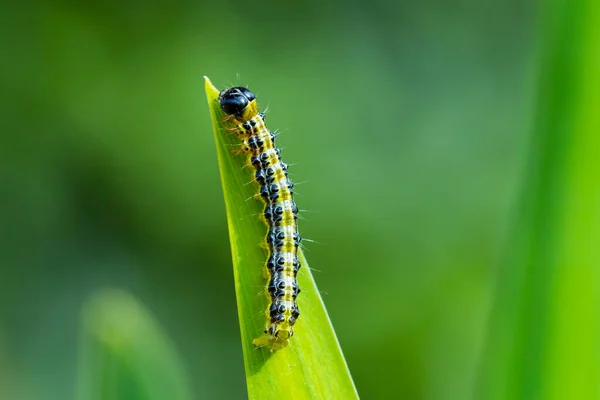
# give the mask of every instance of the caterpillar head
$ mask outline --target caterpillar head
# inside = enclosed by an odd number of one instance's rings
[[[241,116],[251,103],[257,98],[250,90],[244,87],[233,87],[222,91],[219,95],[219,101],[221,108],[226,114],[236,116]]]

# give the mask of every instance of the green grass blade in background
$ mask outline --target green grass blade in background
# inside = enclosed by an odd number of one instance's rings
[[[245,156],[234,156],[228,149],[238,148],[240,144],[235,136],[226,132],[220,122],[223,115],[218,104],[218,91],[206,77],[206,93],[212,118],[226,206],[234,270],[235,284],[248,389],[249,399],[352,399],[358,396],[329,318],[307,263],[301,251],[299,256],[302,267],[297,275],[302,292],[298,298],[301,314],[288,347],[273,353],[264,348],[257,349],[252,343],[253,339],[261,335],[265,324],[265,311],[268,305],[264,292],[266,281],[263,275],[263,267],[266,261],[266,251],[259,247],[267,232],[267,226],[258,218],[264,207],[261,202],[252,198],[258,191],[257,185],[250,184],[252,172],[244,167],[246,160]]]
[[[507,261],[502,264],[495,307],[490,322],[490,336],[483,370],[482,391],[476,398],[497,399],[600,399],[600,103],[600,2],[596,0],[550,0],[543,3],[539,72],[540,76],[533,146],[519,220],[511,237]]]
[[[129,294],[120,290],[104,290],[92,295],[84,308],[78,374],[77,400],[125,399],[134,400],[192,400],[188,378],[174,347],[157,322],[139,301]]]

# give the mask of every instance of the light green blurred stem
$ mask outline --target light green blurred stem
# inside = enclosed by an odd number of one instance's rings
[[[600,399],[600,328],[599,324],[600,262],[600,0],[569,1],[554,0],[543,3],[538,101],[531,155],[521,211],[508,247],[507,257],[501,265],[499,285],[490,322],[490,338],[484,364],[482,384],[476,398],[507,399]]]
[[[126,292],[119,290],[102,290],[92,295],[84,307],[78,373],[77,400],[127,399],[132,400],[192,400],[191,391],[187,374],[173,345],[158,323],[146,308],[136,299]]]

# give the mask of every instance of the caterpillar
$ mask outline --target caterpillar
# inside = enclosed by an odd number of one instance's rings
[[[269,278],[264,291],[270,303],[265,313],[267,320],[263,335],[253,340],[253,344],[259,347],[266,346],[273,351],[285,348],[294,333],[293,328],[300,314],[296,299],[300,291],[297,280],[297,274],[301,265],[298,258],[298,250],[301,240],[297,227],[298,209],[293,198],[293,184],[288,177],[288,165],[281,160],[280,149],[275,147],[275,134],[265,127],[265,114],[259,112],[256,97],[250,90],[244,87],[233,87],[220,92],[218,100],[221,108],[225,115],[224,120],[228,125],[227,130],[236,135],[241,142],[241,148],[235,152],[246,154],[250,166],[254,169],[254,179],[260,187],[257,197],[263,201],[265,206],[261,218],[268,228],[265,239],[268,255],[265,267],[265,276]]]

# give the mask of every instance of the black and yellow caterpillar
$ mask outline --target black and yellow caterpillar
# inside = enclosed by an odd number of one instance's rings
[[[288,345],[293,333],[293,328],[300,314],[296,300],[300,290],[297,280],[297,274],[301,265],[298,258],[298,250],[301,240],[297,227],[298,209],[293,198],[293,184],[288,177],[288,165],[281,160],[280,151],[275,145],[275,134],[268,130],[264,121],[264,114],[259,113],[255,95],[245,87],[234,87],[220,91],[219,100],[221,108],[226,115],[225,120],[229,131],[237,135],[241,142],[240,152],[247,155],[249,163],[254,170],[254,179],[260,186],[259,196],[266,205],[261,217],[268,227],[266,238],[266,245],[268,252],[265,275],[269,280],[265,290],[271,304],[266,312],[267,320],[264,334],[252,342],[258,346],[267,346],[272,350],[282,349]]]

